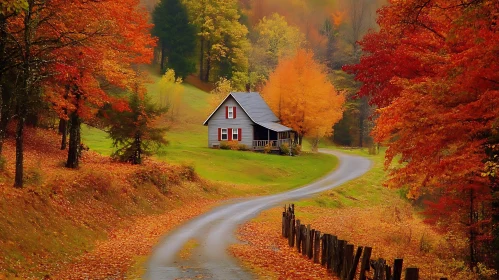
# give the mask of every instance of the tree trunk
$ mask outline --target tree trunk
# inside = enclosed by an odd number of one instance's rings
[[[59,122],[59,133],[62,135],[61,140],[61,150],[65,150],[67,145],[67,128],[68,124],[67,120],[61,118]]]
[[[199,78],[202,82],[204,74],[203,70],[204,66],[204,39],[205,38],[201,37],[200,44],[200,65],[199,74]]]
[[[77,113],[78,112],[72,112],[70,120],[70,133],[68,155],[66,167],[75,169],[78,168],[79,163],[80,151],[80,146],[81,142],[80,133],[81,121]]]
[[[142,153],[141,144],[141,136],[140,132],[137,132],[135,136],[134,144],[135,146],[134,158],[132,163],[135,164],[141,164],[141,157]]]
[[[16,132],[16,150],[15,181],[14,186],[17,188],[22,188],[23,186],[23,151],[24,121],[24,117],[19,117]]]
[[[470,261],[469,265],[471,270],[475,267],[477,263],[476,248],[476,235],[475,228],[476,222],[477,222],[475,218],[474,195],[473,189],[471,189],[470,192],[470,198],[469,219],[469,254]]]
[[[299,142],[299,145],[302,146],[303,135],[299,135],[299,140],[298,138]]]
[[[203,81],[206,82],[210,81],[209,80],[211,67],[211,44],[209,40],[208,42],[208,44],[207,49],[208,47],[207,54],[207,58],[205,76]]]
[[[23,188],[23,156],[24,124],[27,111],[26,108],[29,95],[31,88],[31,54],[31,20],[33,5],[33,1],[28,1],[28,8],[25,13],[24,22],[24,37],[25,51],[23,59],[23,89],[21,90],[17,100],[17,108],[18,122],[16,132],[16,148],[15,179],[14,186],[18,188]]]

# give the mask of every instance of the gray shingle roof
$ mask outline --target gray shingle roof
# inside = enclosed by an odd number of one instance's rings
[[[238,92],[240,93],[231,93],[231,94],[254,122],[275,122],[280,121],[271,110],[267,104],[260,95],[259,93],[253,92],[248,93],[244,93]]]
[[[292,131],[292,129],[278,123],[272,122],[259,122],[255,123],[263,127],[271,130],[277,132],[281,132]]]

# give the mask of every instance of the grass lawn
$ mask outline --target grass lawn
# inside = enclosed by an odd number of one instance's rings
[[[337,166],[337,159],[333,156],[321,154],[305,153],[298,157],[291,157],[248,152],[211,149],[207,147],[207,128],[201,124],[209,114],[208,102],[209,94],[188,84],[183,84],[184,90],[182,97],[182,103],[176,120],[170,124],[170,128],[167,134],[169,145],[160,149],[155,157],[160,160],[168,162],[193,166],[199,175],[207,179],[238,186],[234,188],[234,194],[262,194],[279,192],[306,184],[315,180],[329,172]],[[93,150],[105,155],[110,155],[113,150],[106,132],[84,125],[82,132],[83,142]],[[152,76],[153,82],[148,85],[148,91],[153,100],[157,100],[157,94],[160,90],[158,84],[159,76]]]

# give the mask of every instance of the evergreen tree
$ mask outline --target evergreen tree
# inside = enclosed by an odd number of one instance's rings
[[[174,69],[178,77],[184,78],[189,74],[195,72],[195,64],[193,58],[196,45],[196,31],[194,26],[189,23],[189,21],[186,7],[178,0],[161,0],[155,8],[152,15],[154,26],[153,35],[158,37],[161,53],[161,68],[162,72],[169,68]]]
[[[166,128],[155,127],[155,122],[162,114],[166,113],[167,108],[157,108],[146,95],[142,96],[137,93],[131,93],[128,100],[129,110],[121,111],[112,110],[108,112],[109,118],[112,122],[108,130],[110,136],[113,141],[113,146],[117,148],[112,157],[125,162],[129,162],[133,164],[138,164],[142,163],[143,156],[147,156],[152,155],[154,151],[161,146],[167,144],[167,140],[164,137]]]

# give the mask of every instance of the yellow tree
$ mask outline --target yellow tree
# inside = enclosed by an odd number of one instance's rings
[[[315,61],[311,51],[300,49],[295,56],[281,60],[276,69],[270,76],[268,81],[262,92],[264,98],[283,124],[293,129],[298,135],[298,142],[301,146],[303,136],[311,137],[317,139],[331,135],[333,131],[333,125],[341,119],[343,111],[343,106],[345,99],[343,93],[336,91],[334,87],[328,79],[324,66]],[[318,140],[313,142],[317,144]]]
[[[165,73],[159,82],[159,95],[160,99],[159,102],[162,107],[168,108],[168,115],[169,121],[173,122],[176,121],[180,111],[181,111],[182,100],[184,91],[184,87],[182,85],[182,78],[175,78],[175,71],[172,69],[167,69]]]

